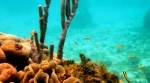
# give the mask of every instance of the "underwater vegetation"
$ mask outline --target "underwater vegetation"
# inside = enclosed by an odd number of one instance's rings
[[[117,75],[112,72],[109,72],[104,64],[98,64],[94,62],[93,62],[83,54],[81,52],[79,55],[81,62],[76,62],[73,60],[68,60],[63,57],[63,49],[67,33],[67,31],[71,22],[75,15],[76,11],[78,7],[78,0],[61,0],[61,21],[62,33],[59,41],[57,53],[54,53],[54,46],[55,45],[51,44],[48,46],[44,44],[45,36],[47,28],[48,16],[48,10],[51,3],[51,0],[45,0],[46,5],[44,7],[40,5],[38,6],[39,12],[40,35],[40,39],[38,39],[38,34],[36,31],[32,31],[30,39],[22,38],[16,36],[11,34],[2,33],[1,31],[0,36],[0,83],[123,83],[119,78]],[[89,40],[92,38],[87,38],[84,40]]]

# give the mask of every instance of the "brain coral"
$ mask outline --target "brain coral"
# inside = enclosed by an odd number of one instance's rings
[[[12,40],[7,40],[3,42],[1,46],[1,48],[4,52],[6,56],[6,62],[7,62],[17,67],[17,69],[20,69],[18,70],[23,69],[27,64],[28,66],[28,61],[30,54],[30,49],[26,48],[25,45],[23,45]]]
[[[4,83],[8,83],[15,79],[16,79],[17,71],[13,66],[8,63],[1,63],[0,66],[0,82]]]

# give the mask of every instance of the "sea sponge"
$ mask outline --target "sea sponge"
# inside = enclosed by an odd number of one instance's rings
[[[8,63],[1,63],[0,66],[0,81],[4,83],[6,83],[10,82],[15,79],[16,79],[17,74],[17,70],[11,65]]]
[[[34,78],[34,76],[32,72],[31,71],[27,71],[24,76],[24,77],[21,81],[20,83],[29,83],[30,79]]]
[[[60,77],[64,76],[65,72],[65,70],[63,66],[59,65],[57,65],[55,69],[55,73],[56,73],[58,77]]]
[[[6,62],[7,62],[15,66],[17,66],[18,71],[19,70],[23,69],[27,64],[28,66],[28,61],[30,54],[30,49],[27,48],[19,43],[16,42],[12,40],[7,40],[4,42],[3,43],[1,46],[1,48],[4,52],[6,56]]]
[[[49,76],[46,72],[45,74],[41,68],[36,74],[34,78],[34,83],[49,83]]]
[[[33,72],[33,73],[37,73],[39,71],[40,67],[40,65],[36,63],[33,63],[29,65],[29,70]]]
[[[75,64],[65,65],[63,66],[65,70],[66,74],[65,72],[65,76],[70,77],[70,76],[75,74],[76,71],[75,71],[77,67],[77,64],[73,63]]]
[[[57,76],[55,72],[54,73],[54,69],[50,77],[49,82],[50,83],[60,83],[60,81],[59,81]]]
[[[21,70],[19,71],[18,71],[17,75],[17,79],[20,80],[22,80],[24,77],[26,73],[27,72],[25,72]]]
[[[57,63],[54,61],[49,61],[49,62],[46,60],[42,61],[42,63],[40,65],[40,67],[42,70],[50,75],[51,75],[53,67],[54,68],[56,68]]]
[[[80,80],[72,76],[68,78],[61,83],[81,83]]]
[[[2,49],[0,47],[0,63],[5,62],[6,61],[6,57]]]

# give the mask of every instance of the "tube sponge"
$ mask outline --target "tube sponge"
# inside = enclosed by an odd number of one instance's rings
[[[11,65],[8,63],[1,63],[0,66],[0,81],[4,83],[6,83],[10,82],[15,79],[16,79],[17,74],[17,70]]]

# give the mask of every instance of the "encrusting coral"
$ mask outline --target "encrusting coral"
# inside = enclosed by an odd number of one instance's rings
[[[81,61],[80,63],[74,62],[74,60],[68,60],[63,58],[63,48],[65,41],[66,36],[68,27],[69,27],[70,23],[75,15],[78,4],[78,0],[61,0],[61,20],[62,32],[58,47],[57,53],[54,53],[54,46],[52,43],[48,51],[48,46],[44,44],[44,42],[47,26],[48,13],[48,9],[50,5],[51,0],[45,0],[46,4],[47,5],[43,7],[44,9],[42,10],[42,6],[39,6],[39,13],[40,33],[40,42],[38,39],[38,35],[36,31],[31,32],[31,38],[29,39],[24,39],[10,34],[0,33],[0,83],[122,83],[117,75],[113,74],[115,73],[108,72],[104,64],[98,65],[99,64],[93,62],[88,58],[86,58],[84,54],[79,54]],[[70,9],[70,4],[72,7],[71,11]]]
[[[7,83],[15,80],[17,75],[17,71],[13,66],[8,63],[1,63],[0,66],[0,82]]]
[[[10,63],[15,66],[18,68],[16,69],[22,69],[26,66],[28,65],[28,60],[30,55],[30,51],[22,45],[21,44],[11,40],[5,40],[1,46],[0,48],[4,51],[6,58],[6,62]]]

